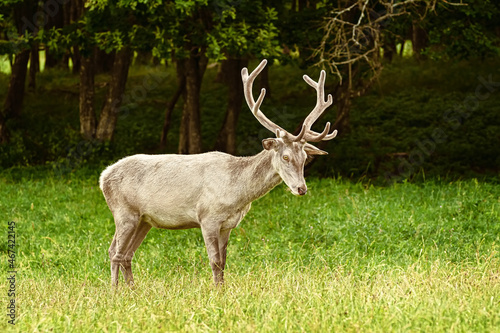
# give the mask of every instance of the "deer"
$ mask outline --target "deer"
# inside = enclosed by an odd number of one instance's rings
[[[200,228],[202,233],[215,285],[223,284],[228,242],[232,229],[238,226],[251,207],[252,202],[266,194],[283,181],[293,195],[302,196],[308,192],[304,176],[304,165],[308,156],[325,155],[326,152],[309,143],[330,140],[336,137],[337,130],[330,132],[329,121],[321,133],[314,131],[310,128],[332,103],[332,96],[324,97],[325,70],[321,72],[317,83],[305,74],[303,79],[316,90],[317,98],[316,106],[304,120],[299,134],[293,135],[267,118],[260,109],[267,90],[263,89],[255,102],[252,91],[254,81],[268,63],[265,58],[250,75],[247,68],[242,68],[242,77],[245,99],[252,113],[259,122],[277,137],[262,139],[263,150],[255,156],[240,157],[220,152],[211,152],[189,155],[165,154],[153,155],[139,154],[126,157],[109,166],[101,173],[99,184],[115,222],[115,232],[108,252],[111,264],[111,284],[117,287],[120,270],[127,284],[133,286],[134,282],[131,263],[135,252],[153,227],[172,230],[179,229]]]

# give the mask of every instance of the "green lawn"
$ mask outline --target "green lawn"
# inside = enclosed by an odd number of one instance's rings
[[[226,284],[222,289],[214,287],[200,230],[196,229],[181,231],[152,230],[137,252],[133,265],[137,286],[132,290],[122,284],[116,291],[111,288],[107,250],[114,231],[114,223],[97,184],[96,172],[71,174],[64,178],[39,174],[19,176],[5,173],[0,178],[0,208],[3,213],[4,236],[0,246],[2,253],[2,299],[7,302],[7,221],[16,221],[16,289],[17,321],[13,328],[5,314],[0,322],[0,332],[8,328],[21,332],[44,331],[61,332],[125,332],[206,331],[259,332],[305,331],[309,332],[342,331],[500,332],[500,187],[497,183],[472,180],[451,182],[436,180],[418,184],[405,183],[382,187],[331,179],[308,179],[309,193],[304,197],[294,197],[280,185],[257,203],[230,238]]]

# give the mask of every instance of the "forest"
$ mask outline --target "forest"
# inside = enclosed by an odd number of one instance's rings
[[[303,73],[315,78],[321,68],[328,71],[325,91],[332,94],[334,102],[322,119],[340,132],[338,138],[323,146],[331,153],[308,166],[312,174],[397,181],[424,175],[460,177],[465,176],[489,177],[498,173],[500,115],[498,57],[500,32],[498,3],[486,0],[456,1],[256,1],[70,1],[10,1],[1,4],[0,76],[2,107],[0,115],[0,138],[1,168],[6,169],[33,166],[68,172],[83,167],[101,167],[123,156],[139,152],[192,154],[213,150],[248,156],[260,151],[260,140],[270,135],[254,119],[244,103],[240,72],[243,67],[254,68],[264,57],[270,62],[256,84],[268,90],[263,107],[264,113],[292,133],[300,131],[302,119],[314,105],[314,92],[300,79]]]

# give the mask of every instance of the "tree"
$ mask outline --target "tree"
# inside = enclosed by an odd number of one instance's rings
[[[208,61],[204,49],[197,49],[194,47],[189,50],[189,55],[185,58],[181,58],[176,60],[177,67],[182,70],[184,77],[181,82],[184,82],[185,86],[182,94],[184,101],[183,112],[181,121],[178,151],[181,154],[194,154],[202,152],[202,142],[200,116],[200,95],[201,85]],[[185,48],[190,48],[187,44]]]
[[[236,149],[236,125],[243,97],[241,86],[240,70],[251,57],[273,54],[278,47],[277,42],[273,42],[277,34],[273,24],[276,19],[276,13],[258,1],[229,1],[225,2],[215,1],[176,1],[175,4],[167,5],[164,14],[158,15],[163,22],[154,22],[159,32],[156,37],[158,42],[155,47],[154,55],[163,58],[171,56],[177,67],[177,74],[179,87],[175,95],[182,95],[184,100],[180,131],[178,153],[197,153],[202,151],[201,119],[200,90],[206,66],[209,58],[221,62],[226,84],[230,85],[227,109],[224,122],[215,145],[217,149],[234,153]],[[166,111],[164,129],[162,135],[162,145],[165,146],[166,130],[170,125],[170,120],[174,97]]]
[[[128,71],[133,57],[130,25],[133,26],[136,17],[131,9],[121,6],[116,6],[98,1],[89,1],[89,9],[84,8],[85,2],[79,2],[80,8],[76,11],[82,16],[78,22],[73,23],[74,27],[66,37],[62,34],[54,34],[58,39],[56,43],[62,40],[75,40],[79,43],[72,47],[78,51],[80,64],[79,66],[80,86],[79,90],[80,98],[79,108],[80,112],[80,134],[87,140],[111,141],[113,137],[128,76]],[[113,59],[111,67],[109,87],[98,121],[94,108],[94,77],[98,69],[97,62],[102,61],[96,59],[97,55],[104,53],[113,55],[103,57]],[[67,50],[72,45],[66,45]]]
[[[429,15],[428,19],[423,24],[428,36],[428,43],[424,53],[433,59],[471,59],[469,58],[483,59],[489,56],[494,56],[500,54],[500,22],[498,18],[500,15],[500,2],[491,0],[467,0],[461,5],[454,6],[451,11],[448,2],[439,2],[436,6],[435,11],[435,15]]]
[[[96,132],[96,138],[101,141],[110,141],[113,137],[122,101],[122,97],[124,93],[128,75],[129,68],[131,63],[133,54],[131,49],[129,46],[125,46],[115,52],[108,92],[106,96],[103,108],[102,108],[100,117]]]
[[[236,128],[239,115],[241,111],[244,94],[243,93],[243,87],[241,83],[241,69],[248,66],[248,60],[237,57],[223,60],[221,64],[221,70],[224,74],[222,79],[228,88],[228,96],[226,113],[220,130],[215,143],[214,149],[232,154],[236,154]]]
[[[180,1],[164,3],[160,6],[150,8],[155,14],[151,18],[148,24],[155,33],[153,56],[160,58],[171,58],[176,65],[179,88],[178,92],[183,98],[183,110],[180,128],[178,152],[182,154],[198,153],[202,151],[202,142],[200,118],[201,118],[200,99],[201,84],[208,61],[206,54],[207,41],[206,37],[213,25],[211,14],[207,5],[207,1]],[[170,125],[169,121],[173,107],[171,102],[172,108],[167,109],[162,137],[164,142],[166,136],[166,130]]]
[[[278,42],[278,32],[275,24],[278,18],[275,8],[264,6],[262,2],[256,1],[239,2],[238,7],[230,7],[222,9],[216,26],[210,38],[209,53],[212,57],[222,59],[220,71],[222,81],[228,86],[228,96],[227,107],[223,123],[216,140],[214,149],[234,154],[236,153],[236,128],[243,101],[243,87],[241,81],[241,69],[248,66],[248,59],[255,57],[260,58],[277,58],[281,52]]]
[[[31,50],[30,44],[33,40],[33,36],[39,31],[36,24],[28,20],[35,18],[36,4],[33,0],[18,1],[13,0],[2,5],[7,7],[2,9],[2,12],[8,12],[10,16],[11,22],[6,24],[8,31],[8,45],[6,48],[10,54],[14,54],[14,61],[12,67],[6,98],[1,111],[0,122],[0,143],[4,143],[8,142],[9,136],[7,126],[7,121],[12,118],[19,118],[21,113],[24,99],[28,61],[29,61]]]
[[[323,37],[314,54],[317,65],[328,68],[339,77],[335,96],[337,111],[337,118],[333,127],[338,129],[341,136],[349,131],[349,117],[352,98],[363,95],[371,86],[379,76],[383,67],[380,51],[384,46],[384,40],[383,35],[395,21],[408,15],[414,14],[413,26],[416,26],[417,19],[422,20],[430,10],[434,9],[438,0],[404,0],[397,2],[392,1],[346,0],[339,0],[329,10],[330,14],[325,17],[323,23]],[[425,43],[416,46],[419,51],[425,47]],[[449,5],[449,1],[441,1]],[[421,40],[421,36],[415,39]]]
[[[94,109],[94,88],[95,90],[94,81],[95,73],[94,64],[95,60],[94,53],[94,49],[84,52],[80,58],[79,75],[80,80],[79,93],[79,105],[80,127],[80,133],[85,140],[92,140],[95,138],[96,128],[96,117]]]

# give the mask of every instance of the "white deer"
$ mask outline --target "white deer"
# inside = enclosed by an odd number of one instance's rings
[[[215,284],[223,283],[223,273],[226,261],[226,250],[231,230],[236,227],[249,210],[253,201],[263,196],[280,183],[284,181],[294,195],[304,195],[307,191],[304,175],[304,165],[308,155],[323,155],[327,153],[308,143],[333,139],[338,131],[329,132],[331,123],[327,123],[322,133],[313,132],[310,127],[332,103],[332,95],[324,99],[325,72],[321,71],[318,83],[304,74],[304,80],[317,91],[317,104],[305,120],[299,134],[295,136],[269,120],[259,109],[265,96],[264,88],[255,102],[252,93],[253,82],[268,62],[264,59],[249,76],[247,68],[243,68],[242,73],[245,99],[253,114],[264,127],[276,134],[276,138],[269,138],[262,141],[264,150],[255,156],[247,157],[237,157],[219,152],[211,152],[193,155],[135,155],[124,158],[105,169],[100,176],[100,187],[115,220],[116,230],[109,250],[112,283],[117,286],[120,268],[127,283],[134,284],[131,262],[135,252],[151,228],[174,229],[201,228],[211,267]]]

